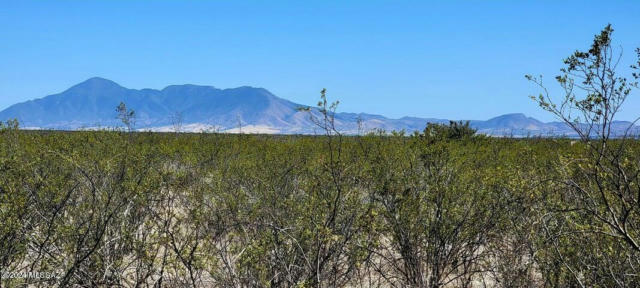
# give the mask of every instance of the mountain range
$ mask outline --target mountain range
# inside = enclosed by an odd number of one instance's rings
[[[42,98],[15,104],[0,112],[0,120],[17,119],[24,129],[58,129],[71,130],[107,128],[121,126],[121,122],[116,117],[116,106],[122,102],[135,111],[135,126],[136,130],[197,132],[205,131],[282,134],[313,134],[321,132],[310,118],[311,114],[318,116],[318,110],[300,111],[301,105],[276,96],[265,89],[245,86],[231,89],[218,89],[210,86],[188,85],[171,85],[161,90],[149,89],[138,90],[125,88],[110,80],[94,77],[74,86],[61,93],[47,96]],[[551,122],[545,123],[520,113],[502,115],[485,121],[477,120],[470,120],[471,126],[477,129],[479,133],[496,136],[555,136],[560,135],[575,136],[574,132],[563,122]],[[393,119],[378,115],[363,113],[342,113],[335,113],[335,125],[338,130],[346,134],[364,133],[378,128],[387,131],[422,131],[427,123],[449,123],[447,119],[407,117]],[[630,122],[621,121],[614,123],[615,133],[621,133],[629,126]]]

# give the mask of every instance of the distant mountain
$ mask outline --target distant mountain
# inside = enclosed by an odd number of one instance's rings
[[[120,126],[120,122],[116,118],[115,108],[121,101],[136,112],[136,127],[140,130],[165,131],[173,131],[175,115],[182,115],[181,119],[183,131],[199,131],[212,130],[224,132],[265,133],[291,134],[296,133],[321,133],[311,120],[309,113],[297,110],[305,106],[278,97],[263,88],[243,87],[228,89],[218,89],[210,86],[186,85],[172,85],[161,90],[149,89],[136,90],[123,87],[112,81],[96,77],[76,85],[61,93],[13,105],[0,112],[0,120],[17,118],[23,127],[34,129],[90,129]],[[495,136],[556,135],[564,135],[571,136],[575,134],[564,124],[559,122],[545,123],[521,114],[507,114],[484,121],[473,120],[469,123],[481,133]],[[363,113],[336,113],[336,127],[347,135],[379,129],[390,131],[394,130],[417,131],[423,130],[427,123],[449,123],[446,119],[407,117],[392,119],[383,116]],[[629,126],[630,122],[617,122],[616,126],[621,132]],[[313,115],[318,115],[317,110],[312,110]]]
[[[17,118],[22,126],[59,129],[78,129],[90,127],[107,127],[120,125],[116,117],[115,108],[121,101],[136,111],[136,128],[150,128],[171,125],[172,114],[182,113],[184,123],[199,123],[215,125],[224,128],[237,127],[241,121],[243,125],[258,124],[276,127],[291,126],[295,121],[297,104],[277,97],[265,89],[246,87],[222,90],[207,86],[187,85],[177,85],[169,86],[161,90],[147,89],[138,90],[125,88],[112,81],[101,78],[91,78],[59,94],[52,95],[39,99],[16,104],[0,112],[0,119]]]
[[[528,117],[521,113],[514,113],[512,114],[507,114],[495,117],[485,121],[471,121],[471,125],[481,133],[499,135],[503,135],[517,131],[519,135],[521,132],[531,132],[536,131],[538,134],[551,128],[546,124],[534,118]]]

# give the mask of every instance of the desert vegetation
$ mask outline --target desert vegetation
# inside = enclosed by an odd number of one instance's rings
[[[613,138],[608,133],[617,112],[636,85],[637,73],[628,80],[616,74],[617,55],[611,49],[612,28],[608,25],[595,39],[588,52],[577,52],[566,60],[562,75],[556,78],[566,93],[559,100],[546,93],[540,77],[527,76],[543,88],[543,94],[533,99],[580,132],[581,139],[547,138],[495,138],[476,135],[468,123],[430,124],[420,134],[374,132],[355,136],[342,135],[334,126],[332,117],[337,105],[328,103],[324,89],[318,106],[310,115],[324,136],[203,134],[179,133],[183,115],[176,117],[176,133],[132,132],[135,113],[122,103],[115,111],[126,127],[118,131],[23,131],[15,120],[0,124],[0,266],[2,286],[129,287],[640,287],[640,142],[629,137]],[[56,273],[56,278],[6,277],[7,273],[32,273],[45,271]]]

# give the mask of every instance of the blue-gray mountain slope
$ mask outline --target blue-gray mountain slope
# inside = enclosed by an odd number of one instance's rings
[[[123,87],[112,81],[96,77],[76,85],[61,93],[13,105],[0,112],[0,120],[18,119],[22,127],[28,127],[44,129],[80,129],[92,127],[114,127],[120,124],[116,117],[115,108],[121,101],[136,112],[136,129],[165,131],[171,127],[178,112],[182,117],[182,122],[187,131],[206,126],[225,131],[244,126],[255,128],[249,131],[289,134],[287,133],[321,133],[310,119],[307,112],[298,111],[298,108],[304,106],[278,97],[263,88],[243,87],[228,89],[218,89],[210,86],[188,85],[172,85],[161,90],[149,89],[136,90]],[[472,120],[471,125],[481,133],[500,136],[505,135],[521,136],[528,135],[574,135],[565,124],[557,122],[545,123],[521,114],[507,114],[484,121]],[[392,119],[377,115],[362,113],[336,113],[336,126],[343,132],[352,134],[373,129],[414,131],[424,129],[427,122],[446,123],[449,120],[411,117]],[[628,127],[629,122],[619,122],[616,127],[623,129]]]

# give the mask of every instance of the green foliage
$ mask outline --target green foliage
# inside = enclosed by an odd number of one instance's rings
[[[570,145],[570,140],[465,138],[455,141],[418,137],[370,135],[359,137],[270,136],[252,135],[139,133],[19,131],[0,136],[0,268],[4,271],[57,271],[61,278],[39,283],[92,286],[139,285],[299,287],[377,285],[416,286],[467,285],[486,279],[496,285],[572,286],[577,283],[572,273],[580,273],[585,286],[609,285],[617,275],[632,275],[634,267],[628,250],[617,239],[600,235],[580,236],[566,233],[568,228],[603,227],[577,212],[568,216],[554,212],[565,208],[562,186],[548,179],[565,179],[565,173],[581,173],[562,162],[584,153],[585,145]],[[640,144],[631,141],[624,152],[630,169],[637,169]],[[3,279],[3,284],[13,286],[40,281],[36,279]],[[601,270],[576,270],[582,262],[601,265]],[[638,277],[626,276],[624,284],[638,283]]]
[[[640,287],[640,251],[637,247],[640,236],[640,141],[603,138],[575,143],[569,139],[520,139],[477,137],[468,122],[452,122],[447,125],[428,124],[423,133],[405,136],[403,132],[388,134],[381,131],[348,138],[336,131],[333,117],[338,103],[330,104],[323,89],[318,109],[305,109],[325,135],[319,136],[286,136],[166,133],[121,133],[106,131],[21,131],[16,121],[0,124],[0,269],[4,273],[57,272],[58,279],[0,278],[2,287],[46,286],[77,287],[441,287]],[[601,69],[613,29],[605,28],[588,52],[577,52],[567,60],[567,75],[581,69]],[[608,95],[596,93],[571,103],[601,123],[611,115]],[[132,132],[134,112],[121,103],[117,109],[120,119]],[[572,123],[559,106],[544,97],[538,103]],[[609,95],[625,95],[625,88]],[[570,85],[569,76],[558,81]]]
[[[130,133],[135,125],[135,111],[127,108],[125,103],[124,102],[120,102],[120,103],[116,108],[116,112],[118,113],[117,118],[124,124],[127,129]]]
[[[475,136],[476,130],[471,127],[469,121],[450,121],[448,125],[442,124],[432,123],[428,123],[422,134],[419,136],[429,139],[438,140],[442,140],[446,139],[451,140],[467,139]]]
[[[618,111],[627,98],[631,94],[632,88],[637,87],[638,83],[618,75],[616,69],[622,57],[621,52],[616,51],[612,43],[613,27],[609,24],[598,34],[596,34],[589,50],[575,52],[564,60],[565,67],[560,69],[561,75],[556,76],[555,79],[563,90],[564,94],[560,99],[554,99],[543,84],[542,76],[536,77],[529,75],[524,76],[540,87],[544,92],[537,96],[530,96],[543,109],[551,113],[569,125],[585,140],[592,138],[609,138],[611,131],[611,126]],[[638,79],[638,73],[632,73],[632,77]],[[631,68],[637,70],[638,65],[632,65]],[[640,52],[637,58],[640,62]]]
[[[611,139],[611,133],[616,114],[637,83],[618,75],[616,70],[622,54],[616,57],[612,44],[612,27],[608,24],[594,39],[590,49],[586,52],[578,51],[564,60],[565,68],[561,69],[562,75],[555,78],[564,90],[564,97],[554,103],[540,77],[525,76],[543,89],[544,93],[534,99],[543,108],[561,119],[581,136],[581,149],[578,153],[560,154],[560,162],[556,177],[551,178],[552,188],[560,196],[552,202],[554,207],[539,221],[541,230],[547,237],[547,242],[538,245],[554,248],[537,256],[546,264],[556,263],[561,274],[549,273],[552,277],[547,278],[554,286],[609,287],[638,286],[638,270],[640,247],[640,185],[640,161],[634,151],[636,143],[627,141],[627,135],[618,140]],[[638,65],[631,65],[631,69],[638,70]],[[638,80],[637,72],[631,75]]]
[[[5,122],[0,121],[0,131],[11,130],[18,130],[19,128],[19,124],[16,118]]]

